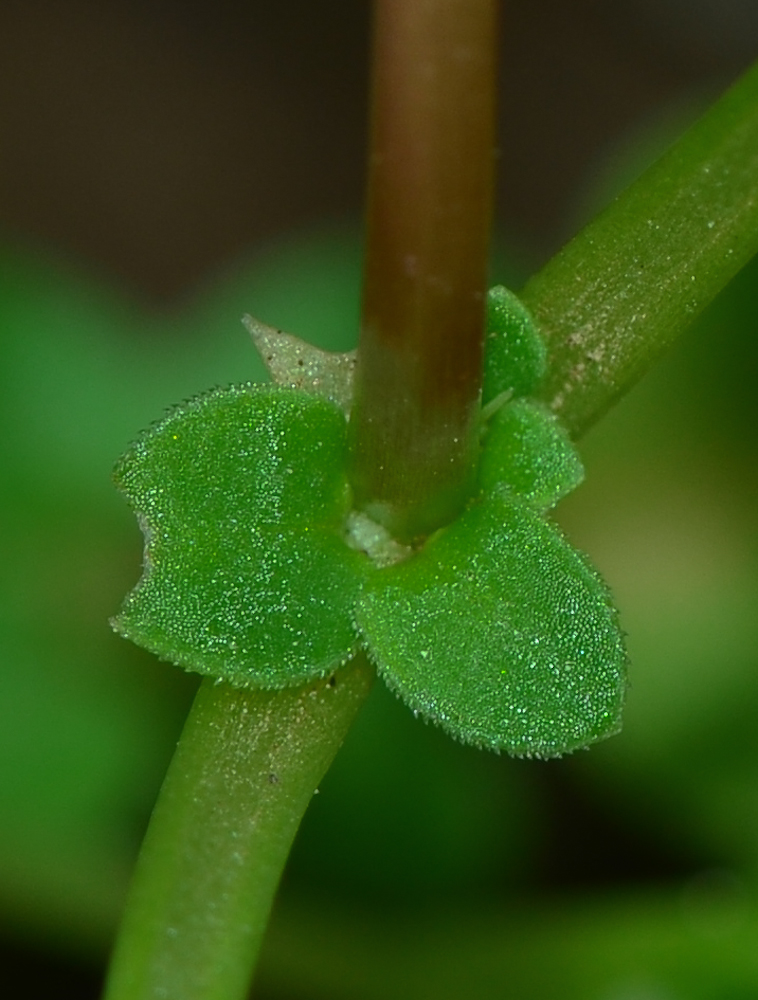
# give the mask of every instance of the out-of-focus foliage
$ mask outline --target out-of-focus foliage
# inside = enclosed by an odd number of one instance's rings
[[[758,472],[758,402],[754,389],[758,355],[758,267],[751,265],[664,362],[582,442],[588,481],[558,508],[568,536],[598,563],[620,607],[632,662],[627,714],[622,734],[566,762],[518,762],[478,753],[417,722],[378,685],[303,823],[261,965],[261,991],[301,997],[560,997],[597,1000],[746,1000],[758,994],[755,891],[758,862]],[[134,853],[193,686],[178,671],[133,649],[110,632],[107,621],[139,574],[141,540],[127,508],[109,483],[110,465],[139,428],[160,417],[167,401],[189,397],[210,385],[263,377],[239,320],[245,310],[333,349],[351,348],[357,320],[359,260],[355,241],[323,235],[286,247],[224,279],[176,316],[147,316],[127,298],[43,261],[5,250],[0,271],[0,461],[0,519],[3,542],[0,582],[0,907],[4,923],[84,949],[102,949],[113,928]],[[534,889],[548,836],[571,848],[574,817],[566,812],[549,830],[544,782],[558,774],[594,799],[598,814],[623,818],[629,838],[677,859],[664,883],[548,897]]]

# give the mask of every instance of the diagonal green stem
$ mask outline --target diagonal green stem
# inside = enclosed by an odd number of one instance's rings
[[[275,692],[244,691],[205,679],[199,691],[162,789],[141,853],[108,982],[106,1000],[242,1000],[245,996],[278,882],[303,813],[371,687],[373,671],[362,657],[330,678],[301,688]]]
[[[577,437],[639,379],[655,360],[758,250],[758,64],[739,80],[662,158],[528,282],[523,295],[549,341],[549,375],[541,394]]]

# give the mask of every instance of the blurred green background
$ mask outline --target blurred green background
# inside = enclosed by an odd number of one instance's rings
[[[209,386],[263,376],[239,319],[245,311],[336,350],[353,345],[359,308],[368,6],[333,0],[321,4],[85,2],[0,5],[0,533],[0,925],[4,974],[15,996],[96,997],[133,859],[196,682],[112,635],[107,621],[140,572],[141,538],[133,518],[110,484],[110,468],[131,438],[169,405]],[[419,722],[378,685],[306,817],[277,904],[254,995],[264,1000],[456,997],[601,1000],[745,1000],[758,996],[758,534],[757,475],[758,267],[751,265],[667,357],[582,443],[589,478],[557,511],[572,540],[589,553],[613,586],[629,638],[633,678],[622,736],[561,762],[513,761],[464,748]],[[576,2],[514,0],[504,15],[498,234],[492,279],[517,285],[750,59],[751,4],[690,4],[685,26],[675,4]]]

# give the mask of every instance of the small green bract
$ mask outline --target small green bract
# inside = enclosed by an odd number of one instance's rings
[[[141,436],[116,466],[116,479],[137,514],[145,537],[145,572],[112,624],[125,636],[171,662],[242,687],[278,689],[328,675],[363,647],[387,683],[413,710],[464,742],[522,756],[556,757],[618,731],[626,684],[626,655],[616,615],[604,582],[544,514],[583,479],[582,465],[562,426],[542,405],[528,398],[544,374],[545,349],[528,313],[511,292],[498,288],[490,292],[479,492],[462,516],[412,553],[388,539],[374,546],[360,544],[374,535],[365,517],[352,512],[346,469],[346,417],[330,398],[276,385],[246,385],[211,391],[176,409]]]

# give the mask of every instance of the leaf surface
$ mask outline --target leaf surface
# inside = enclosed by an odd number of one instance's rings
[[[561,424],[544,405],[525,399],[517,399],[499,409],[492,417],[487,425],[479,470],[479,487],[485,493],[499,484],[505,484],[537,510],[545,512],[579,485],[584,479],[584,469],[578,454]]]
[[[502,393],[509,392],[515,397],[531,395],[545,375],[547,362],[546,346],[529,311],[515,294],[503,286],[494,286],[487,294],[487,314],[482,402],[485,405]]]
[[[297,390],[250,385],[212,391],[178,408],[136,442],[118,465],[115,478],[138,514],[145,536],[145,573],[113,624],[119,632],[165,659],[195,671],[211,674],[238,686],[280,688],[321,676],[347,660],[359,645],[352,621],[352,608],[369,561],[346,546],[342,537],[351,496],[344,473],[345,419],[335,405]]]
[[[526,756],[554,757],[614,734],[619,728],[626,681],[626,652],[605,583],[553,525],[535,513],[519,498],[501,488],[470,509],[457,522],[433,536],[422,551],[408,561],[380,571],[368,582],[356,616],[368,649],[387,683],[411,708],[466,743]]]

